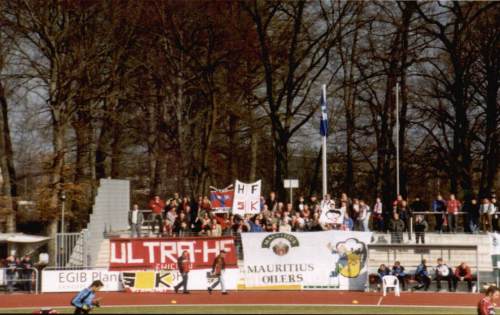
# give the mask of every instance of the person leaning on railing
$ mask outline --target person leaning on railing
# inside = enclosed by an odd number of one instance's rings
[[[436,228],[434,229],[440,233],[444,232],[443,231],[443,223],[446,210],[446,203],[443,199],[441,195],[438,195],[436,201],[435,199],[432,203],[432,211],[438,214],[435,215],[436,218]]]
[[[135,236],[140,238],[141,236],[141,228],[144,221],[144,217],[137,204],[133,204],[133,208],[128,214],[128,221],[130,228],[130,237],[133,238],[135,234]]]
[[[14,290],[14,286],[16,275],[16,274],[18,267],[18,263],[16,262],[16,258],[12,255],[6,258],[6,271],[7,289],[11,294]]]
[[[425,233],[428,229],[428,225],[423,215],[417,215],[416,218],[414,230],[415,230],[416,242],[418,245],[420,240],[422,244],[425,244]]]
[[[461,207],[461,205],[460,201],[456,199],[454,194],[450,194],[450,199],[448,200],[446,204],[447,214],[448,228],[448,232],[452,233],[456,233],[458,213]]]
[[[393,218],[390,220],[389,225],[389,230],[391,233],[391,243],[402,243],[403,237],[403,232],[405,228],[405,225],[403,221],[399,218],[399,214],[397,212],[393,213]]]
[[[20,272],[21,277],[22,281],[23,281],[22,286],[24,290],[31,293],[32,289],[32,281],[33,267],[33,263],[30,255],[25,255],[21,261],[20,264],[21,269]]]

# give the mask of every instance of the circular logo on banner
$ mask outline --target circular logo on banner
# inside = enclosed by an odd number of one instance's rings
[[[283,233],[276,233],[268,236],[262,241],[261,248],[271,248],[276,255],[281,256],[285,256],[290,250],[290,248],[297,247],[299,246],[299,242],[297,238],[291,234]]]

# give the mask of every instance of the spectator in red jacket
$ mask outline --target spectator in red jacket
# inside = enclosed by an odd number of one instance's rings
[[[447,202],[447,206],[446,204],[447,209],[448,227],[449,232],[452,233],[450,232],[456,233],[456,229],[458,213],[462,204],[456,199],[454,194],[450,194],[450,198]]]
[[[155,196],[149,203],[149,207],[152,211],[152,232],[154,235],[155,231],[155,227],[158,222],[159,228],[159,235],[163,234],[163,216],[162,212],[165,207],[165,201],[161,200],[159,196]]]
[[[470,267],[464,262],[463,262],[455,269],[453,283],[454,281],[454,291],[456,291],[458,281],[466,281],[467,283],[469,292],[472,292],[472,275]]]
[[[187,290],[188,279],[188,275],[190,270],[190,263],[191,265],[189,254],[187,250],[184,250],[182,254],[178,259],[177,262],[179,273],[181,274],[182,280],[183,281],[179,282],[174,288],[176,294],[178,291],[182,286],[183,288],[183,294],[187,294],[191,293]]]
[[[500,295],[499,289],[496,286],[492,285],[486,290],[485,295],[486,295],[483,299],[482,298],[478,304],[478,315],[494,315],[496,314],[495,309],[495,304],[493,301],[497,299]]]

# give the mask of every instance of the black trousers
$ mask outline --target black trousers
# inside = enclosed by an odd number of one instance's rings
[[[406,278],[403,276],[397,276],[398,279],[402,287],[403,292],[405,289],[406,291]]]
[[[26,270],[22,272],[22,280],[23,280],[22,284],[24,291],[29,291],[30,293],[32,286],[32,271],[30,270]]]
[[[428,277],[416,275],[416,279],[418,283],[417,287],[414,288],[416,289],[420,289],[424,288],[425,291],[427,291],[431,283],[431,279]]]
[[[472,280],[468,279],[463,278],[465,279],[462,281],[466,281],[467,283],[468,289],[470,293],[472,290]],[[457,289],[457,285],[460,280],[459,278],[455,277],[453,277],[453,287],[455,291]]]
[[[435,215],[436,221],[436,231],[441,232],[443,232],[443,223],[444,219],[443,218],[443,214],[441,213],[439,213]]]
[[[151,224],[152,224],[152,233],[155,233],[155,226],[158,222],[159,228],[159,233],[162,234],[163,234],[163,218],[162,214],[153,214],[153,220]]]
[[[445,277],[438,275],[436,275],[437,287],[438,290],[442,289],[441,288],[441,281],[444,280],[448,282],[448,287],[449,291],[452,291],[452,277],[453,276],[449,275]]]
[[[416,232],[415,235],[416,239],[416,243],[419,244],[419,240],[421,240],[421,243],[424,244],[425,244],[425,232]]]
[[[176,291],[177,290],[182,287],[183,287],[183,292],[187,292],[188,277],[188,273],[183,273],[181,274],[182,278],[182,281],[178,283],[175,287]]]

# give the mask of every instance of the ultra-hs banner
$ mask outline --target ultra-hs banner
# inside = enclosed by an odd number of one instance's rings
[[[245,285],[247,289],[320,289],[343,290],[364,290],[367,282],[368,273],[367,268],[367,246],[371,239],[371,233],[363,232],[327,231],[323,232],[287,233],[242,233],[245,271]]]
[[[227,253],[225,259],[227,268],[237,268],[237,257],[234,244],[234,239],[231,237],[199,237],[195,238],[143,238],[139,239],[119,238],[110,240],[110,270],[156,270],[160,269],[177,270],[177,260],[185,249],[188,251],[192,265],[190,269],[198,269],[211,268],[213,260],[223,248]]]

